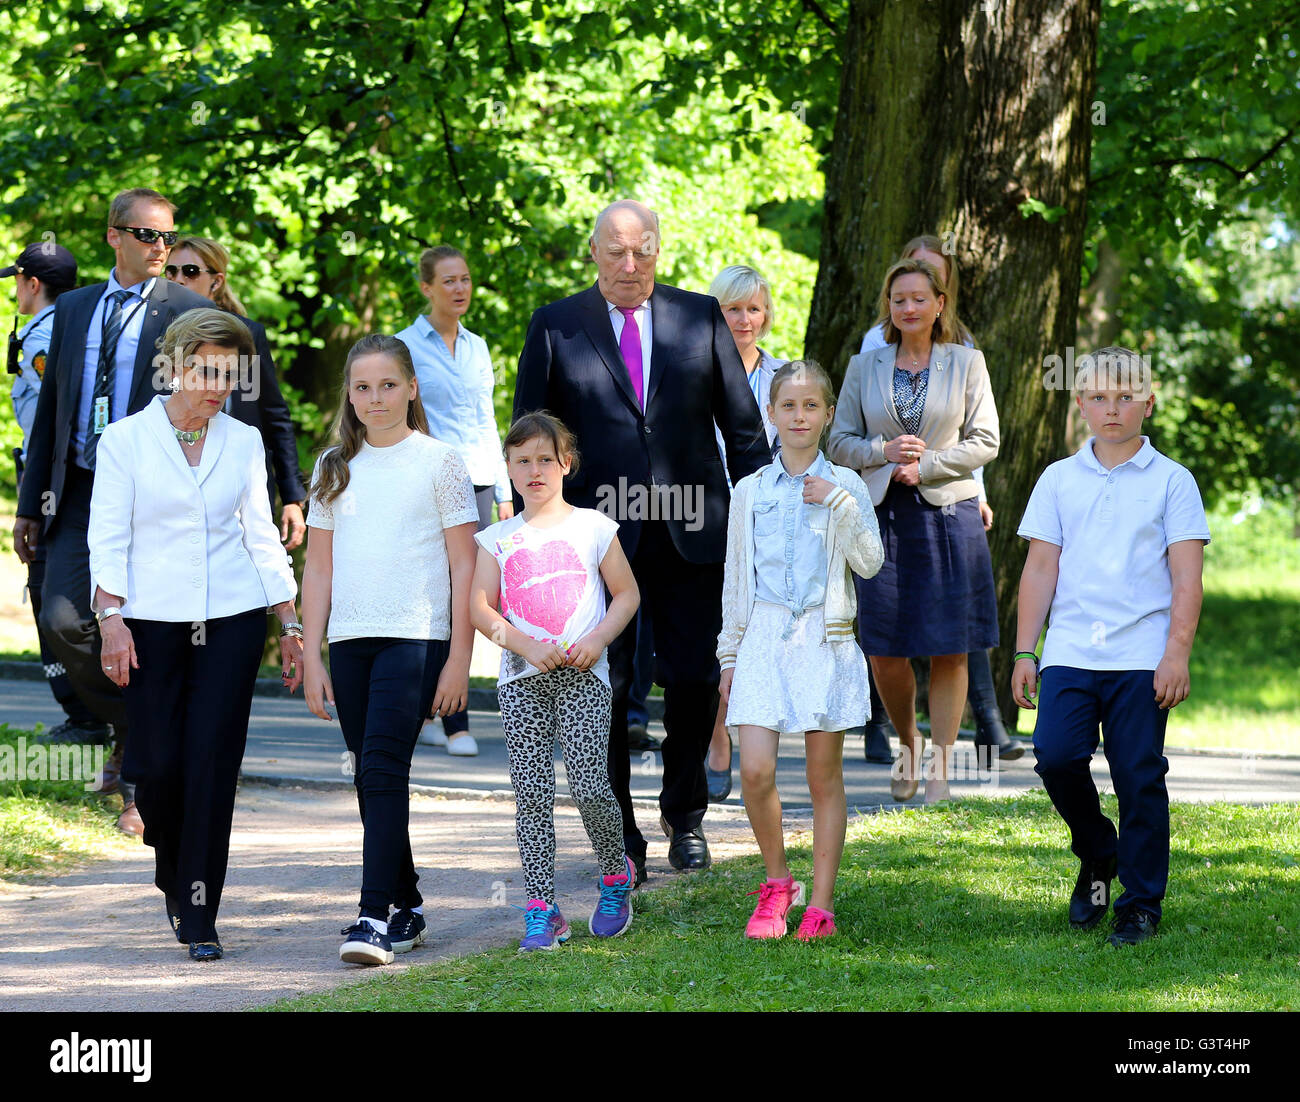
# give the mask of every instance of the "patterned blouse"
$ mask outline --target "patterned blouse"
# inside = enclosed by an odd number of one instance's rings
[[[893,400],[900,420],[909,434],[918,436],[928,387],[929,366],[923,369],[916,375],[896,365],[893,376]]]

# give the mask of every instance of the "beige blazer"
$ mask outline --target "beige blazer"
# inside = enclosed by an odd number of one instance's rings
[[[935,345],[919,433],[928,446],[920,461],[920,492],[926,501],[940,507],[978,496],[978,486],[971,472],[996,458],[1000,444],[999,423],[983,354],[978,350],[952,344]],[[831,461],[859,470],[876,506],[883,501],[897,464],[885,460],[884,443],[906,433],[893,403],[892,384],[896,345],[852,356],[839,397],[826,451]]]

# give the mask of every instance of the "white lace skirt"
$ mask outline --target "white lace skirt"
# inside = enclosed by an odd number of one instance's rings
[[[813,730],[840,731],[866,723],[871,708],[866,659],[856,641],[824,642],[824,605],[809,609],[796,622],[787,639],[781,639],[792,619],[789,610],[779,605],[756,601],[739,648],[726,719],[728,726],[757,725],[788,735]]]

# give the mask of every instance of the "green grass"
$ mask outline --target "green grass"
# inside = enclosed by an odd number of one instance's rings
[[[876,815],[851,824],[837,897],[838,936],[824,943],[747,942],[742,932],[754,900],[744,897],[763,878],[758,858],[735,859],[636,897],[636,918],[630,933],[613,941],[595,941],[577,921],[574,938],[557,952],[522,955],[509,948],[382,975],[345,988],[277,1003],[272,1010],[1029,1010],[1267,1010],[1300,1008],[1300,861],[1300,808],[1174,805],[1170,895],[1157,939],[1122,952],[1105,945],[1103,928],[1079,934],[1066,927],[1065,911],[1076,870],[1063,825],[1041,791],[1003,800],[970,800],[947,806]],[[809,837],[789,853],[797,876],[810,874]],[[1114,817],[1115,801],[1108,796],[1102,806]]]
[[[21,873],[62,871],[93,858],[103,856],[135,843],[114,830],[121,800],[86,791],[81,780],[22,780],[0,777],[0,879]],[[30,741],[34,733],[0,724],[0,746],[17,746],[20,735]]]

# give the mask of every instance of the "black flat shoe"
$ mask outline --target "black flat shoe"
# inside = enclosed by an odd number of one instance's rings
[[[648,734],[646,727],[640,724],[628,724],[628,747],[630,753],[639,753],[647,751],[658,752],[662,749],[660,742]]]
[[[169,923],[174,934],[178,942],[184,944],[186,940],[181,936],[180,927],[180,919],[179,904],[174,898],[169,895],[165,895],[165,904]]]
[[[1133,906],[1116,915],[1113,921],[1114,932],[1107,938],[1108,944],[1116,947],[1139,944],[1155,936],[1159,922],[1151,914]]]
[[[706,765],[706,773],[709,803],[719,803],[725,800],[730,794],[732,790],[732,772],[730,768],[723,770],[714,770]]]
[[[198,962],[208,962],[223,959],[223,950],[219,941],[211,942],[189,942],[189,956],[191,960]]]
[[[1087,930],[1096,926],[1109,909],[1110,901],[1110,885],[1116,871],[1116,862],[1113,857],[1105,861],[1095,863],[1081,860],[1079,873],[1069,903],[1069,923],[1074,929]]]
[[[661,816],[661,825],[670,842],[668,857],[671,866],[680,871],[706,869],[711,863],[711,857],[705,837],[700,826],[691,830],[675,832]]]
[[[639,858],[634,855],[629,854],[630,859],[632,860],[635,872],[634,877],[634,889],[639,887],[647,881],[646,858],[643,854]]]

